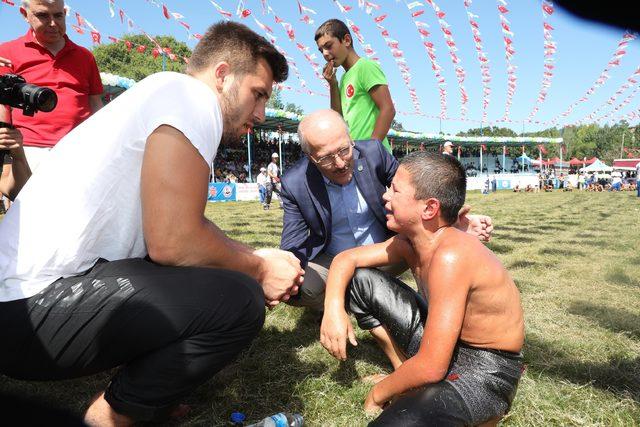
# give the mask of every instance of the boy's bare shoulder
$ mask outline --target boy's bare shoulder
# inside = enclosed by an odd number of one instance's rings
[[[434,258],[447,257],[454,257],[465,256],[469,254],[485,248],[483,244],[476,237],[452,227],[447,229],[445,234],[439,244],[434,253]]]

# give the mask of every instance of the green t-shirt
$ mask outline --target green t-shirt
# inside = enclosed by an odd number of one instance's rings
[[[353,140],[370,139],[373,132],[376,120],[380,112],[368,91],[378,85],[387,85],[387,80],[379,65],[374,61],[361,57],[341,78],[339,87],[342,112],[344,118],[349,127],[350,135]],[[392,152],[386,136],[382,142],[389,152]]]

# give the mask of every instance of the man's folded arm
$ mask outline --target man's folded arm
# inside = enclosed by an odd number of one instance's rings
[[[143,227],[148,253],[152,260],[162,264],[184,266],[203,266],[224,268],[240,271],[260,280],[262,259],[252,254],[252,249],[227,237],[216,225],[205,218],[203,213],[206,204],[209,172],[208,164],[181,131],[163,124],[148,137],[142,168],[141,185]],[[171,204],[166,203],[167,195],[173,199]]]

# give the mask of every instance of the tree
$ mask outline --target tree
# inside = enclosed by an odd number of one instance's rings
[[[145,35],[125,35],[120,42],[96,46],[93,51],[98,67],[100,71],[134,79],[138,81],[149,75],[162,70],[163,55],[159,55],[154,59],[152,52],[155,46]],[[168,57],[164,58],[166,71],[182,72],[185,66],[184,57],[190,57],[191,51],[185,43],[178,41],[171,36],[157,36],[153,38],[159,43],[161,47],[170,49],[170,53],[175,54],[176,60],[172,60]],[[138,46],[145,46],[145,50],[142,54],[138,50]],[[127,48],[126,40],[131,43],[131,50]]]
[[[269,108],[277,109],[286,111],[294,113],[299,115],[303,115],[304,111],[302,107],[294,103],[288,103],[285,105],[282,99],[282,90],[276,87],[272,92],[271,96],[266,105]]]
[[[269,108],[284,110],[285,106],[282,100],[281,90],[277,88],[274,88],[270,97],[266,105]]]

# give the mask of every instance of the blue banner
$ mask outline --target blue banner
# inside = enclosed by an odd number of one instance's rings
[[[511,181],[507,179],[498,179],[497,178],[496,183],[497,190],[500,190],[511,189]]]
[[[209,183],[208,199],[207,200],[211,202],[230,201],[236,201],[236,187],[235,183]]]

